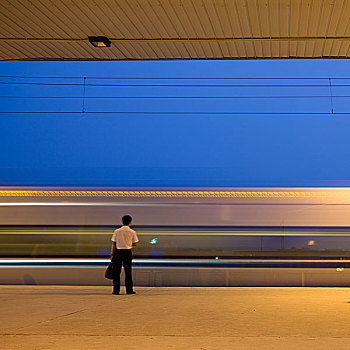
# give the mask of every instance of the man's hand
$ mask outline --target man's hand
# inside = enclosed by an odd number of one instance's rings
[[[112,260],[116,250],[116,242],[113,241],[112,243],[111,256],[111,260]]]

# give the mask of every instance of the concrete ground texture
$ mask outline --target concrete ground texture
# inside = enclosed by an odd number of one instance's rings
[[[152,287],[136,288],[137,295],[111,295],[111,287],[45,286],[0,286],[0,349],[50,350],[93,349],[229,349],[318,349],[350,349],[350,288],[301,288],[217,287],[213,288],[197,287]]]

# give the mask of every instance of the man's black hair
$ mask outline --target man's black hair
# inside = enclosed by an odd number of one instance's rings
[[[129,215],[126,215],[122,217],[122,221],[123,225],[129,225],[131,223],[132,219],[133,218]]]

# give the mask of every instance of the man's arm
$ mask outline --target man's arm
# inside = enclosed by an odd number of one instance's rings
[[[113,241],[112,243],[111,258],[112,260],[114,253],[115,255],[116,246],[116,242]]]
[[[137,246],[137,244],[139,241],[139,240],[135,231],[133,231],[132,244],[132,246]]]

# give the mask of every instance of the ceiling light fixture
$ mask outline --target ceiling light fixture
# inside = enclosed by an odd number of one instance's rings
[[[111,42],[107,37],[101,36],[89,36],[88,38],[90,43],[95,47],[109,47],[111,46]]]

